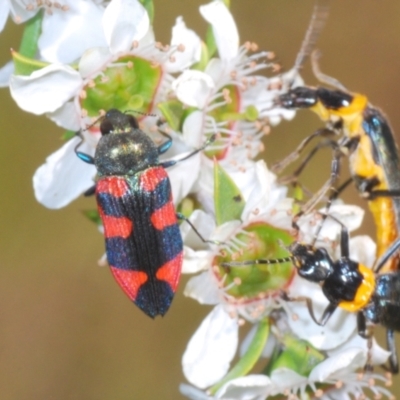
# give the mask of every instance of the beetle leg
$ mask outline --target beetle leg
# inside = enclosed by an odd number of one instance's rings
[[[196,149],[187,155],[177,160],[170,160],[163,162],[159,163],[163,168],[167,168],[172,166],[191,157],[205,149],[208,146],[215,141],[216,137],[216,135],[212,135],[201,147]]]
[[[83,194],[86,198],[87,197],[94,195],[96,190],[96,185],[93,185],[93,186],[86,190]]]
[[[399,366],[396,347],[395,340],[394,331],[391,329],[387,329],[387,347],[391,354],[389,358],[389,367],[391,373],[396,374],[399,372]]]
[[[322,316],[319,321],[315,316],[313,308],[312,301],[309,297],[304,296],[294,297],[289,297],[286,292],[282,291],[281,296],[284,300],[289,301],[302,301],[306,302],[306,305],[311,318],[317,325],[324,326],[330,318],[334,311],[336,310],[337,306],[336,304],[330,303],[324,311]]]
[[[218,245],[224,244],[223,242],[210,240],[205,239],[201,234],[196,228],[190,220],[182,214],[180,213],[176,213],[177,218],[180,220],[186,221],[200,239],[202,242],[211,244]]]

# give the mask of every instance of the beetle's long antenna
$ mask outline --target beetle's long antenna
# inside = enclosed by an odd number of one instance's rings
[[[321,54],[319,50],[313,50],[311,56],[311,63],[313,72],[317,79],[322,83],[324,83],[337,89],[346,92],[348,92],[347,88],[338,80],[337,79],[327,75],[322,72],[319,65],[319,59],[321,56]]]
[[[125,110],[124,113],[130,113],[134,114],[133,113],[144,116],[148,116],[160,118],[160,116],[156,114],[151,113],[147,113],[136,110],[132,110],[128,109],[130,110]]]
[[[330,0],[317,0],[315,4],[312,16],[305,36],[302,45],[298,54],[295,61],[294,68],[297,73],[302,67],[306,59],[311,53],[314,49],[317,41],[324,27],[327,20],[329,14],[330,4]]]

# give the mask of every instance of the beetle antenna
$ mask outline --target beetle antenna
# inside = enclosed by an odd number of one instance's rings
[[[148,116],[160,118],[160,116],[156,114],[151,113],[147,113],[135,110],[125,110],[124,113],[133,113],[145,116]]]
[[[320,51],[316,49],[316,50],[312,51],[311,58],[311,63],[313,72],[316,78],[322,83],[324,83],[332,87],[345,92],[348,92],[348,89],[338,80],[337,79],[327,75],[322,72],[320,68],[319,61],[319,60],[321,56],[321,52]]]
[[[253,260],[237,261],[233,261],[221,263],[222,268],[223,267],[236,267],[248,265],[259,264],[280,264],[293,261],[295,257],[291,256],[288,256],[288,257],[272,259],[261,259]]]
[[[306,59],[311,53],[314,48],[317,41],[324,27],[327,20],[329,14],[330,4],[330,0],[317,0],[314,7],[310,22],[303,41],[299,52],[297,55],[294,66],[295,71],[298,72],[302,67]]]

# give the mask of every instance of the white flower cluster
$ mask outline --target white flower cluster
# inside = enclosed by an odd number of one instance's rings
[[[184,273],[195,274],[185,287],[185,295],[214,308],[194,333],[183,356],[183,371],[191,385],[181,384],[181,393],[192,399],[263,399],[281,394],[291,399],[299,398],[348,399],[351,395],[362,396],[365,388],[375,395],[391,396],[388,390],[373,383],[390,380],[378,375],[357,373],[366,363],[383,364],[389,355],[374,342],[369,348],[366,340],[358,335],[355,315],[338,309],[324,328],[315,324],[303,302],[285,302],[280,294],[283,289],[292,297],[307,295],[312,299],[317,315],[321,315],[328,303],[319,286],[296,276],[293,266],[221,267],[221,261],[282,257],[282,240],[286,245],[294,240],[292,234],[293,201],[263,161],[254,161],[254,157],[263,150],[261,138],[283,118],[291,119],[295,112],[275,106],[274,99],[290,84],[300,84],[301,78],[292,72],[271,79],[258,74],[261,69],[274,69],[272,52],[259,52],[255,43],[240,45],[237,28],[231,13],[222,0],[216,0],[200,7],[200,13],[211,27],[218,57],[210,55],[211,49],[178,17],[172,31],[171,45],[156,43],[148,12],[138,0],[61,0],[57,2],[33,0],[3,0],[0,4],[0,31],[9,13],[16,23],[24,22],[45,8],[38,45],[38,67],[26,60],[13,59],[31,66],[31,73],[11,75],[10,65],[2,69],[0,80],[9,83],[12,96],[21,109],[39,115],[45,114],[58,125],[72,131],[81,131],[85,139],[79,150],[93,155],[100,136],[95,122],[107,109],[134,110],[161,115],[170,123],[174,146],[165,156],[172,158],[201,146],[211,134],[217,134],[217,140],[204,151],[169,170],[175,205],[180,204],[190,193],[200,205],[189,218],[205,238],[212,240],[214,244],[203,244],[186,223],[181,229],[185,245]],[[49,208],[64,207],[93,185],[96,172],[94,166],[83,163],[73,151],[81,139],[74,137],[48,158],[32,178],[37,200]],[[329,211],[335,218],[325,220],[316,244],[338,255],[337,244],[341,226],[334,220],[340,220],[351,231],[359,227],[364,215],[360,208],[337,203]],[[234,184],[239,194],[238,201],[244,205],[232,220],[221,219],[217,216],[215,173],[217,164]],[[371,267],[374,261],[374,244],[369,237],[353,237],[350,246],[351,258]],[[313,240],[319,226],[315,214],[299,219],[299,238]],[[140,122],[143,129],[150,133],[155,124],[153,116],[144,115]],[[314,349],[292,366],[287,362],[305,347]],[[240,326],[252,324],[252,329],[239,347]],[[251,368],[261,359],[268,368],[257,374]],[[231,368],[235,355],[238,361]]]

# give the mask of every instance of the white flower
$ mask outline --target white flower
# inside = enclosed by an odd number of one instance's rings
[[[205,388],[211,385],[223,377],[229,369],[230,363],[235,354],[238,342],[238,324],[236,319],[228,315],[222,306],[216,306],[205,319],[192,337],[182,358],[183,372],[190,382],[201,388]]]
[[[240,47],[237,29],[231,14],[222,1],[217,0],[200,7],[200,11],[204,18],[211,24],[220,58],[211,59],[204,72],[196,70],[186,70],[174,81],[172,86],[179,100],[188,105],[198,109],[190,114],[185,120],[183,126],[183,133],[185,141],[195,146],[202,142],[205,134],[220,133],[220,137],[212,148],[217,154],[219,161],[227,159],[234,160],[238,169],[247,159],[252,158],[262,149],[261,138],[270,131],[269,124],[275,124],[280,121],[281,117],[290,118],[294,116],[294,112],[272,106],[273,102],[279,92],[275,87],[278,79],[271,79],[253,74],[259,70],[272,65],[261,60],[270,57],[272,53],[264,52],[256,53],[250,56],[246,53],[256,50],[256,45],[248,43]],[[289,78],[284,76],[279,79],[285,81]],[[294,78],[291,72],[290,79]]]
[[[317,348],[331,350],[343,345],[354,334],[356,327],[355,316],[343,311],[337,310],[329,323],[324,327],[317,326],[310,316],[304,302],[285,302],[271,292],[264,295],[259,294],[251,299],[248,295],[245,299],[237,298],[229,293],[233,286],[245,283],[234,278],[229,285],[226,278],[235,267],[224,278],[219,268],[211,264],[218,252],[215,248],[207,250],[201,247],[198,251],[192,250],[197,247],[193,237],[188,236],[187,229],[182,227],[185,243],[189,242],[193,249],[185,248],[185,255],[183,272],[201,272],[189,280],[185,289],[185,295],[194,298],[202,304],[216,305],[219,310],[223,307],[225,314],[220,311],[217,315],[222,319],[234,317],[237,321],[236,332],[241,322],[240,316],[251,322],[255,322],[278,307],[284,307],[290,316],[296,315],[295,319],[289,318],[289,324],[293,331],[308,340]],[[277,186],[263,163],[257,163],[259,171],[257,175],[258,179],[254,180],[254,191],[249,190],[245,197],[248,202],[242,214],[242,221],[233,221],[225,224],[211,232],[214,225],[213,219],[202,211],[194,211],[191,222],[203,233],[203,228],[207,229],[207,237],[224,243],[223,247],[225,252],[240,253],[240,247],[247,244],[235,238],[237,234],[245,232],[246,226],[262,221],[284,229],[290,229],[292,220],[290,199],[284,199],[285,192]],[[192,363],[191,368],[184,368],[186,378],[192,383],[201,388],[207,387],[204,383],[199,385],[203,376],[208,376],[206,371],[211,371],[214,365],[224,365],[227,371],[231,358],[212,351],[204,357],[201,363]],[[296,276],[287,283],[290,296],[307,295],[313,299],[317,315],[321,313],[320,308],[326,306],[327,302],[318,285],[313,285]],[[351,230],[359,228],[364,212],[359,207],[334,204],[331,208],[331,213],[337,220],[346,221]],[[320,232],[320,237],[316,244],[327,246],[333,251],[332,246],[336,244],[342,227],[333,219],[327,218]],[[307,216],[299,220],[300,237],[309,237],[313,242],[316,233],[319,229],[320,215],[316,214],[319,218]],[[218,346],[224,333],[222,330],[217,342],[213,335],[203,335],[195,334],[198,339],[194,342],[189,342],[186,353],[192,354],[199,347],[204,348]],[[352,243],[356,243],[357,250],[370,249],[359,254],[358,259],[364,258],[366,264],[372,264],[374,258],[366,260],[373,252],[373,242],[368,238],[362,238],[362,245],[359,237],[350,244],[352,251]],[[218,326],[222,323],[215,316],[208,321],[208,329],[214,329],[211,324]],[[219,380],[219,374],[211,374],[215,380],[207,382],[211,385]],[[199,337],[206,342],[199,345]],[[284,289],[282,285],[277,291]],[[352,257],[357,258],[353,252]]]
[[[171,79],[169,73],[198,61],[199,53],[196,49],[200,47],[200,40],[194,32],[187,29],[179,17],[174,28],[171,47],[166,49],[159,46],[154,40],[147,13],[141,4],[136,0],[113,0],[106,9],[102,18],[102,26],[108,47],[94,48],[86,51],[80,60],[78,72],[66,64],[53,64],[34,72],[29,76],[13,76],[10,84],[11,94],[22,109],[37,114],[45,113],[59,125],[74,131],[86,128],[92,121],[84,116],[88,113],[82,107],[88,91],[94,86],[94,79],[103,76],[104,71],[119,67],[124,68],[129,72],[129,62],[119,63],[120,58],[126,56],[134,56],[147,61],[148,65],[152,64],[160,66],[154,89],[154,98],[147,100],[150,107],[165,99],[169,91]],[[68,185],[71,191],[63,190],[64,197],[59,195],[60,170],[71,166],[71,162],[76,165],[73,170],[80,167],[85,170],[84,163],[76,157],[72,162],[73,146],[67,146],[68,151],[56,152],[51,159],[58,162],[47,163],[38,169],[34,177],[34,186],[37,199],[50,208],[59,208],[67,204],[79,195],[79,190],[88,180],[86,175],[76,176],[62,176],[70,182],[76,181],[76,187]],[[178,200],[188,193],[196,178],[195,174],[191,183],[184,179],[173,179],[176,183],[173,187],[174,194]],[[83,130],[84,139],[94,148],[99,138],[98,130],[94,135]],[[200,168],[199,155],[185,165],[195,170]],[[135,101],[141,96],[140,92],[131,93],[126,89],[125,96]],[[184,43],[184,47],[179,45],[179,40]],[[176,172],[170,172],[174,175],[182,176]],[[124,105],[129,109],[129,102]],[[141,79],[147,79],[144,75]],[[185,151],[189,151],[186,145]]]
[[[102,27],[102,20],[105,9],[103,5],[91,0],[87,1],[79,0],[60,0],[61,8],[56,8],[53,6],[51,12],[45,12],[42,24],[42,31],[38,43],[41,59],[48,62],[55,63],[72,63],[79,59],[86,50],[95,47],[103,47],[107,45],[106,39]],[[109,6],[116,1],[112,0]]]
[[[3,0],[0,4],[0,32],[3,30],[8,17],[11,16],[15,22],[19,24],[24,22],[28,20],[34,16],[39,10],[39,8],[36,1],[12,0]]]
[[[14,70],[14,63],[11,61],[10,61],[4,65],[4,66],[0,68],[0,88],[7,87],[8,87],[11,76]]]
[[[78,72],[68,66],[61,64],[53,64],[34,72],[28,76],[13,75],[10,84],[11,95],[20,107],[26,111],[39,115],[46,113],[54,113],[52,116],[59,125],[71,130],[71,123],[63,118],[58,119],[57,115],[62,114],[62,107],[66,106],[71,102],[75,104],[77,117],[81,118],[82,114],[79,102],[79,96],[86,85],[97,76],[112,62],[113,56],[117,59],[121,52],[127,53],[131,48],[132,42],[141,40],[149,30],[149,21],[148,16],[142,5],[136,0],[113,0],[105,10],[103,18],[103,27],[102,31],[107,39],[108,48],[104,47],[89,49],[80,59]],[[126,35],[127,29],[125,18],[128,11],[132,21],[130,27],[129,35]],[[75,129],[84,128],[84,121],[79,125],[74,127]],[[48,101],[43,101],[45,96]]]
[[[104,11],[103,0],[98,1],[88,0],[70,0],[48,1],[26,0],[3,0],[0,5],[0,33],[3,29],[9,14],[16,24],[20,24],[25,22],[36,15],[39,10],[44,9],[43,21],[41,28],[41,32],[38,44],[41,59],[50,62],[58,62],[67,63],[72,62],[79,58],[87,48],[106,45],[105,38],[100,28],[101,24],[101,18]]]
[[[307,374],[297,372],[287,367],[280,367],[274,368],[269,376],[261,374],[251,374],[229,380],[217,390],[213,389],[214,396],[187,385],[181,385],[180,389],[182,394],[191,399],[196,400],[226,399],[233,400],[263,400],[269,396],[284,395],[289,399],[296,400],[305,399],[309,396],[326,399],[344,399],[347,394],[351,394],[355,397],[363,395],[365,390],[371,391],[376,395],[386,396],[391,399],[391,394],[385,387],[379,386],[379,383],[389,387],[391,378],[369,373],[361,374],[356,371],[364,367],[369,356],[378,363],[385,362],[389,354],[376,345],[374,340],[372,349],[368,350],[365,341],[357,335],[334,353],[329,353],[324,360],[315,363],[312,359],[304,359],[304,363],[310,362],[315,364]],[[299,370],[307,368],[307,365],[299,366]],[[279,343],[275,342],[274,346],[275,350]]]
[[[101,26],[101,20],[104,10],[103,1],[81,0],[40,1],[32,0],[1,0],[0,5],[0,32],[2,31],[10,14],[15,23],[20,24],[25,22],[36,15],[39,10],[44,9],[44,13],[41,28],[41,32],[37,43],[39,52],[38,57],[43,62],[70,63],[76,60],[89,48],[107,45]],[[0,71],[0,87],[7,87],[13,70],[13,63],[9,61]]]
[[[270,377],[263,375],[250,375],[232,380],[223,386],[215,395],[215,399],[246,399],[250,400],[263,399],[268,396],[283,394],[294,400],[306,398],[306,393],[311,391],[311,396],[328,399],[340,393],[352,394],[356,398],[364,394],[365,389],[373,391],[375,395],[391,397],[391,393],[385,388],[371,383],[374,380],[383,384],[389,382],[379,374],[370,374],[360,375],[357,370],[364,367],[368,357],[364,349],[356,348],[349,348],[339,354],[329,357],[314,367],[308,376],[302,376],[294,371],[284,368],[277,369],[272,372]],[[325,390],[318,387],[318,383],[330,385]]]
[[[49,156],[46,160],[46,164],[42,165],[36,172],[33,178],[33,184],[37,200],[48,208],[55,208],[53,204],[57,204],[58,208],[66,205],[94,184],[93,178],[96,172],[95,166],[89,164],[76,162],[77,157],[74,150],[76,145],[80,142],[80,138],[74,138],[68,142],[57,151]],[[83,144],[80,150],[87,153],[91,152],[90,146]]]

